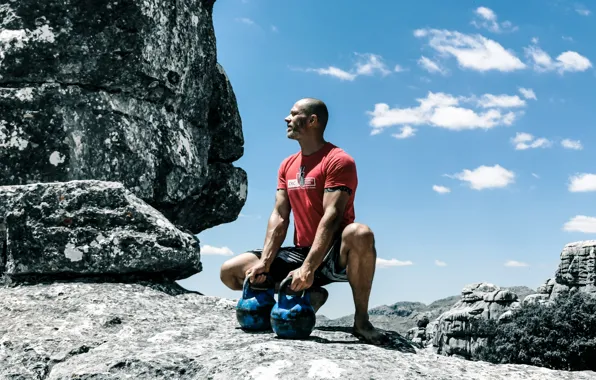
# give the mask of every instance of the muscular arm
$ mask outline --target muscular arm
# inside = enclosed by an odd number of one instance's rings
[[[314,272],[322,262],[326,253],[327,253],[340,226],[343,215],[350,196],[348,192],[339,190],[325,191],[323,200],[324,214],[318,226],[313,244],[309,253],[303,265],[307,272]]]
[[[290,214],[291,209],[289,199],[287,195],[287,191],[281,189],[277,191],[276,196],[275,205],[268,221],[266,236],[262,253],[261,260],[267,269],[268,271],[282,243],[285,240],[289,224]]]

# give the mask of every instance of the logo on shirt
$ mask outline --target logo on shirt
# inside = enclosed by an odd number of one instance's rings
[[[292,179],[288,181],[288,189],[307,188],[316,188],[316,182],[314,177],[305,177],[305,166],[300,166],[300,167],[296,175],[296,179]]]

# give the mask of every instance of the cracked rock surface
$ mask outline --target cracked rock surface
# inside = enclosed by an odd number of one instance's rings
[[[346,327],[318,327],[308,340],[291,341],[278,339],[273,333],[245,333],[237,327],[234,300],[190,294],[169,293],[136,284],[53,283],[0,289],[0,379],[93,379],[98,380],[131,379],[208,379],[219,380],[242,379],[428,379],[560,380],[573,379],[579,380],[596,379],[596,373],[555,371],[524,365],[496,365],[437,355],[428,350],[415,349],[395,333],[393,346],[385,348],[362,344],[353,338]]]
[[[479,347],[485,344],[486,338],[481,336],[477,336],[472,327],[473,322],[478,319],[491,319],[498,320],[509,316],[509,311],[517,309],[521,307],[517,294],[513,292],[490,283],[473,283],[463,287],[461,299],[449,310],[443,313],[427,327],[426,331],[430,331],[432,343],[438,353],[449,355],[457,354],[468,357]]]
[[[212,20],[213,1],[177,0],[90,1],[70,0],[30,0],[8,1],[0,1],[0,185],[17,185],[33,183],[90,179],[121,182],[136,195],[163,213],[175,224],[195,234],[214,226],[235,220],[247,198],[247,177],[245,171],[233,165],[243,154],[242,126],[233,89],[223,69],[216,61],[216,46]]]
[[[92,277],[169,278],[173,280],[181,279],[200,272],[201,268],[199,243],[193,236],[179,230],[160,213],[118,183],[97,181],[74,181],[58,183],[48,183],[14,186],[0,186],[0,245],[3,249],[3,273],[12,281],[36,281],[47,278]]]

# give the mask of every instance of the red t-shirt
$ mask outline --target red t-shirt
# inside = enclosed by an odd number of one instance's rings
[[[355,220],[354,199],[358,182],[355,160],[343,150],[328,142],[319,151],[307,156],[299,152],[292,155],[283,160],[280,166],[278,174],[278,189],[283,189],[287,191],[294,218],[294,245],[300,247],[310,247],[313,243],[319,223],[324,213],[323,204],[324,188],[344,186],[352,191],[342,219],[341,225],[342,229]]]

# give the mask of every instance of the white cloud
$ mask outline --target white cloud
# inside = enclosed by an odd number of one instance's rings
[[[216,247],[208,245],[204,245],[203,247],[202,245],[200,251],[201,255],[212,255],[231,256],[235,254],[227,247]]]
[[[236,21],[239,22],[243,23],[247,25],[255,25],[255,23],[252,19],[244,17],[242,18],[236,18]]]
[[[394,71],[397,72],[404,72],[408,70],[406,69],[400,65],[398,64],[396,64],[394,68]]]
[[[442,68],[439,64],[424,56],[423,56],[418,60],[418,64],[424,69],[430,73],[439,73],[444,75],[448,72],[446,70]]]
[[[568,51],[561,53],[554,61],[550,55],[535,44],[526,48],[525,49],[526,56],[533,62],[533,69],[538,72],[543,72],[556,71],[560,74],[567,72],[582,72],[592,67],[592,64],[589,59],[573,51]]]
[[[401,128],[399,133],[392,134],[392,136],[398,139],[404,139],[415,136],[416,129],[406,125]]]
[[[377,73],[381,74],[383,76],[389,75],[391,72],[383,61],[382,57],[378,55],[367,53],[361,54],[356,52],[355,54],[357,58],[353,68],[347,71],[334,66],[330,66],[326,68],[309,68],[302,70],[308,72],[314,72],[319,74],[331,76],[342,80],[353,81],[359,76],[371,76]],[[393,69],[396,70],[397,66]]]
[[[578,174],[574,176],[570,177],[570,182],[567,189],[571,192],[587,192],[596,191],[596,174],[582,173],[583,174]]]
[[[514,182],[515,176],[514,172],[507,170],[499,165],[489,166],[485,166],[483,165],[473,170],[465,169],[462,172],[451,175],[445,175],[445,176],[467,182],[472,189],[476,190],[480,190],[494,188],[503,188]]]
[[[530,99],[537,100],[537,98],[533,90],[532,89],[520,88],[519,87],[519,92],[521,93],[524,98],[530,100]]]
[[[596,233],[596,217],[590,217],[582,215],[577,215],[563,225],[563,230],[567,231],[572,232],[572,231],[586,233]]]
[[[577,6],[575,9],[575,11],[579,14],[583,16],[589,16],[591,13],[591,11],[582,6]]]
[[[401,261],[396,259],[392,259],[386,260],[388,259],[377,258],[376,263],[377,267],[384,268],[393,267],[404,266],[408,266],[413,265],[413,262],[408,260],[409,261]]]
[[[456,97],[450,94],[428,92],[426,98],[419,98],[415,100],[420,104],[416,107],[400,108],[392,108],[386,103],[375,104],[374,111],[366,111],[371,118],[369,123],[373,130],[371,134],[379,134],[382,129],[396,125],[428,125],[453,130],[488,129],[502,125],[512,125],[515,119],[523,113],[506,112],[503,108],[526,105],[524,101],[518,97],[511,97],[504,95],[497,95],[485,94],[479,98],[473,97]],[[478,111],[473,109],[460,107],[460,103],[473,103],[482,109]]]
[[[436,192],[442,194],[446,193],[450,193],[451,190],[448,188],[443,186],[437,185],[433,185],[433,187],[432,189]]]
[[[435,265],[440,266],[446,266],[448,265],[444,262],[439,260],[435,260]]]
[[[508,267],[525,267],[530,266],[526,263],[525,263],[513,260],[508,260],[504,265]]]
[[[509,95],[499,95],[485,94],[477,101],[479,106],[483,108],[505,108],[524,107],[526,104],[526,102],[516,95],[511,96]]]
[[[523,69],[527,66],[511,51],[506,49],[496,41],[489,39],[477,34],[473,35],[464,34],[456,31],[441,30],[433,29],[419,29],[414,31],[414,36],[419,38],[428,37],[429,41],[429,46],[444,56],[453,56],[457,61],[460,67],[481,72],[493,70],[508,72]]]
[[[383,61],[381,56],[369,53],[363,54],[355,53],[360,58],[356,64],[356,75],[372,75],[376,72],[379,72],[383,75],[388,75],[390,72]]]
[[[537,174],[533,173],[531,173],[532,176],[538,179],[540,178]]]
[[[552,142],[545,138],[536,138],[532,135],[528,133],[522,132],[518,132],[515,137],[511,139],[512,143],[515,147],[516,150],[524,150],[538,148],[546,148],[551,146]]]
[[[582,150],[584,148],[583,147],[580,140],[577,140],[565,139],[561,141],[561,145],[565,148],[568,149],[578,150]]]
[[[353,81],[356,77],[356,75],[347,72],[341,69],[331,66],[327,68],[309,69],[304,70],[310,72],[315,72],[321,75],[326,75],[334,77],[343,80]]]
[[[474,11],[479,20],[472,21],[472,25],[476,26],[478,28],[484,28],[488,30],[493,32],[498,33],[505,31],[514,31],[518,29],[517,27],[513,26],[510,21],[505,21],[499,24],[497,17],[493,10],[489,8],[485,7],[479,7]]]

